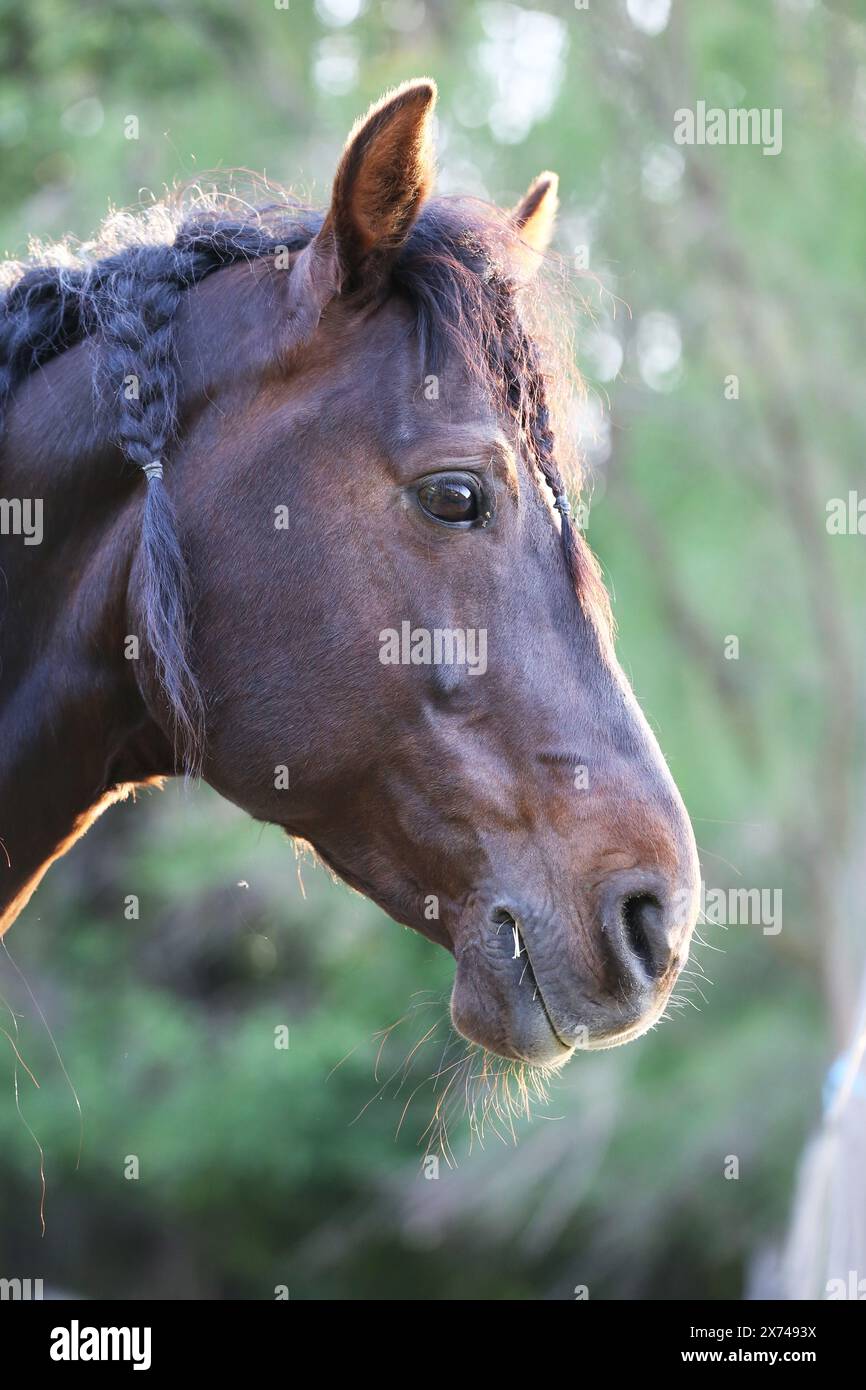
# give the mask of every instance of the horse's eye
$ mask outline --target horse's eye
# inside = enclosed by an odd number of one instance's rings
[[[422,481],[418,489],[418,499],[424,511],[435,520],[453,525],[467,525],[478,521],[481,516],[481,497],[479,485],[471,475],[459,474],[441,474]]]

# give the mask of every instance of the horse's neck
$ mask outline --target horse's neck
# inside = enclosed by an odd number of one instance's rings
[[[69,402],[65,438],[58,419],[68,392],[59,381],[53,390],[49,384],[31,383],[11,417],[0,457],[0,494],[5,499],[41,501],[43,535],[38,544],[25,545],[22,534],[0,535],[0,936],[19,912],[51,863],[79,837],[103,807],[123,793],[125,784],[145,779],[157,770],[147,745],[149,724],[123,650],[126,584],[135,530],[115,495],[107,501],[93,492],[87,458],[79,460],[79,474],[68,454],[76,445],[74,402]],[[44,440],[57,439],[49,458]]]

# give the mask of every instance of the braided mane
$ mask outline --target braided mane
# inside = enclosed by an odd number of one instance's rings
[[[190,594],[172,503],[162,480],[177,426],[178,396],[175,320],[184,293],[207,276],[233,263],[301,251],[322,225],[323,215],[283,197],[238,219],[237,200],[199,194],[192,208],[163,204],[143,214],[109,218],[98,242],[73,250],[67,245],[0,268],[0,357],[0,436],[11,396],[27,374],[88,337],[99,345],[94,367],[97,402],[109,436],[147,481],[142,527],[147,635],[174,723],[178,763],[194,774],[200,769],[203,749],[205,702],[188,658]],[[424,207],[391,270],[388,289],[404,296],[413,307],[423,370],[437,372],[454,353],[496,406],[515,421],[525,452],[553,494],[560,512],[563,551],[581,603],[606,616],[607,598],[591,554],[574,533],[565,501],[565,483],[555,458],[552,389],[560,384],[563,364],[546,360],[527,309],[527,296],[514,277],[520,233],[508,218],[486,205],[467,200],[433,199]]]

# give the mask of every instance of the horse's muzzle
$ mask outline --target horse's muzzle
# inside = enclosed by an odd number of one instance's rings
[[[639,1036],[659,1018],[685,961],[694,920],[694,896],[690,888],[672,891],[660,874],[642,870],[614,871],[582,899],[579,929],[536,912],[528,902],[508,901],[494,907],[485,929],[474,933],[456,953],[458,964],[451,1005],[452,1021],[461,1034],[499,1055],[544,1066],[561,1065],[574,1051],[610,1048]]]

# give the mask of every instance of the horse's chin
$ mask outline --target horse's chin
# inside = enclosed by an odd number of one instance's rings
[[[451,1016],[454,1027],[468,1041],[483,1047],[486,1052],[510,1061],[526,1063],[544,1070],[557,1070],[569,1060],[575,1049],[564,1043],[557,1035],[542,1004],[524,1012],[520,1018],[510,1017],[505,1027],[500,1019],[492,1019],[486,1004],[475,1008],[455,982],[451,1005]]]

